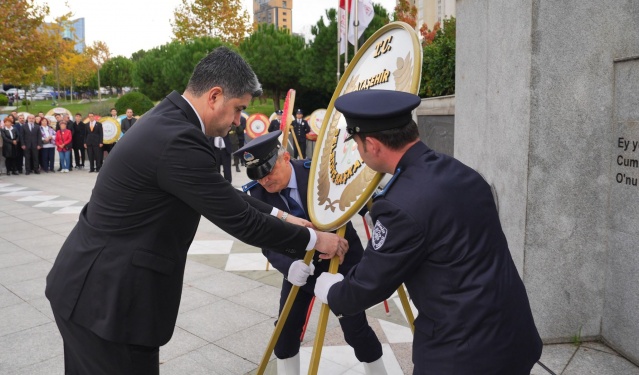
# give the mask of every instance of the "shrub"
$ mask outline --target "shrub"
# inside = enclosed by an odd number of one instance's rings
[[[141,115],[149,110],[154,107],[153,102],[145,95],[139,92],[131,92],[124,95],[117,100],[114,106],[119,114],[124,114],[128,108],[132,109],[135,115]]]
[[[25,106],[31,105],[31,102],[25,99],[22,100],[22,105]]]
[[[7,96],[0,94],[0,106],[7,106],[9,101]]]

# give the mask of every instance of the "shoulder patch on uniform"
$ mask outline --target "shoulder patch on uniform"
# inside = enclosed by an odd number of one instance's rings
[[[312,162],[310,161],[305,161],[304,164],[303,163],[305,169],[309,169],[311,168]]]
[[[402,171],[401,168],[397,168],[396,172],[386,185],[384,187],[382,190],[373,194],[373,199],[374,199],[385,196],[388,191]]]
[[[372,245],[374,250],[378,250],[382,247],[385,242],[388,232],[387,228],[378,220],[375,225],[372,236]]]
[[[256,181],[252,181],[242,186],[242,191],[245,193],[249,191],[251,189],[257,185],[258,185],[258,182]]]

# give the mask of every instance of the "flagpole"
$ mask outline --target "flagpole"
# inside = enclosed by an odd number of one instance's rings
[[[337,70],[336,74],[337,78],[337,84],[339,83],[340,77],[340,49],[341,41],[340,24],[341,14],[342,10],[338,0],[338,4],[337,21],[336,23],[337,27]]]
[[[344,64],[344,70],[345,72],[348,65],[348,36],[350,12],[350,1],[352,0],[347,0],[345,6],[348,10],[348,12],[345,8],[346,16],[346,28],[344,36],[346,39],[345,57]]]
[[[355,1],[355,19],[354,24],[355,28],[354,37],[354,53],[356,54],[358,50],[358,28],[359,24],[358,13],[358,6],[359,0],[352,0]]]

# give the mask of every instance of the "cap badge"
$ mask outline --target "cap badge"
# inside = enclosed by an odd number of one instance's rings
[[[247,162],[253,161],[256,158],[251,153],[247,152],[245,152],[243,156],[244,160]]]

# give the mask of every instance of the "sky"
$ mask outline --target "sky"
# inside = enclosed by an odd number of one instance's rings
[[[103,41],[108,45],[112,56],[122,55],[129,58],[132,53],[142,49],[148,50],[166,43],[170,42],[172,35],[170,22],[173,18],[173,12],[181,4],[181,0],[39,0],[35,3],[40,5],[47,3],[50,9],[50,18],[46,21],[51,21],[56,17],[72,11],[75,18],[85,17],[85,36],[86,46],[91,45],[95,40]],[[310,27],[316,23],[329,7],[337,8],[339,0],[293,0],[293,32],[310,35]],[[382,5],[392,14],[396,0],[376,0],[372,2]],[[252,19],[252,0],[242,0],[243,5]]]

